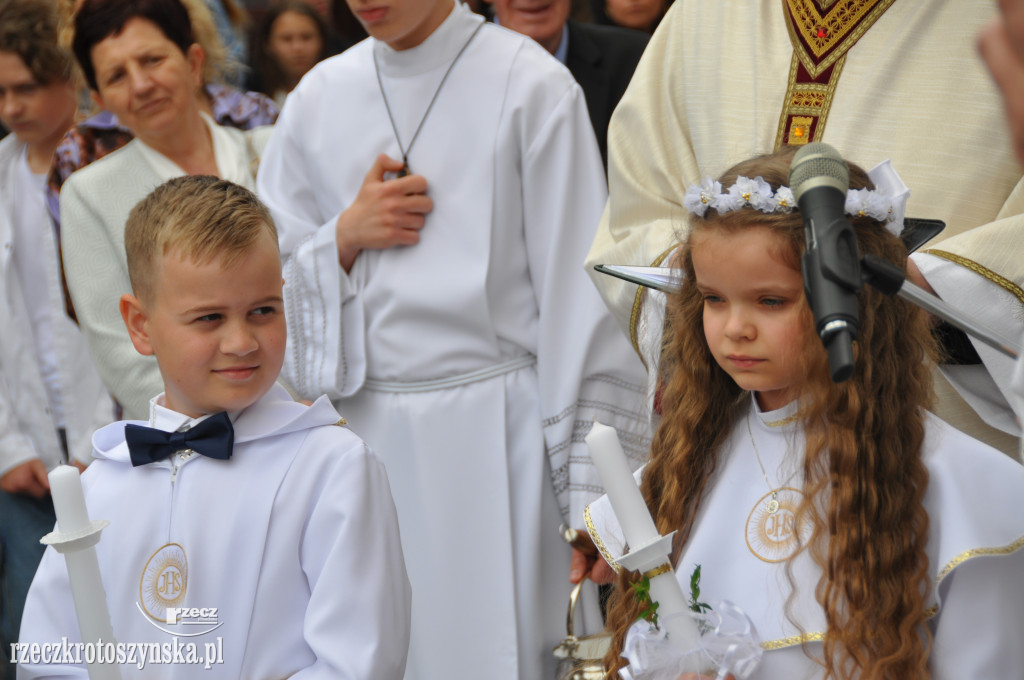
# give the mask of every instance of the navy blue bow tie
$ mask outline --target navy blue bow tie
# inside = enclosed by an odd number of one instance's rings
[[[221,412],[212,416],[183,432],[168,432],[148,427],[132,424],[125,425],[125,434],[133,467],[165,459],[177,452],[191,450],[212,458],[225,460],[231,457],[233,442],[233,426],[226,412]]]

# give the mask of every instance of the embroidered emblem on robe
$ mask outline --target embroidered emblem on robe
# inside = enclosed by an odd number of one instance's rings
[[[168,543],[160,548],[150,557],[145,566],[140,581],[140,605],[148,616],[159,622],[167,623],[167,608],[180,607],[186,595],[188,578],[187,559],[183,547],[175,543]]]
[[[790,69],[788,89],[784,100],[775,144],[775,148],[788,144],[801,144],[821,140],[832,101],[848,52],[895,0],[784,0],[787,27],[794,50]]]
[[[784,487],[770,492],[758,500],[747,519],[746,528],[746,539],[748,547],[755,556],[766,562],[780,562],[789,558],[810,539],[813,527],[806,514],[797,529],[797,511],[804,495],[798,490],[790,487]],[[770,511],[769,505],[773,493],[777,493],[778,508],[774,512]]]

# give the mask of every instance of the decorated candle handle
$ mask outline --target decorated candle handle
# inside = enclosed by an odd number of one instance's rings
[[[625,539],[630,547],[630,552],[618,561],[629,570],[638,570],[650,579],[650,596],[658,605],[659,620],[664,622],[669,639],[682,651],[688,652],[698,648],[700,637],[696,622],[689,616],[671,616],[689,611],[688,602],[676,577],[670,562],[672,535],[660,536],[628,464],[615,430],[596,421],[585,440]]]
[[[117,649],[95,549],[102,530],[110,523],[106,520],[89,520],[78,468],[62,464],[48,474],[58,528],[42,538],[41,542],[51,546],[64,555],[67,568],[82,641],[98,646],[92,657],[96,662],[87,664],[90,680],[120,680],[119,666],[114,662],[100,663],[108,660],[106,649]]]

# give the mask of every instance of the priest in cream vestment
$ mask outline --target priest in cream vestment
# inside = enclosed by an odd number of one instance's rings
[[[716,176],[738,160],[782,145],[821,141],[835,146],[844,157],[868,169],[888,157],[911,191],[906,216],[944,220],[947,228],[913,257],[929,284],[947,301],[1018,341],[1024,334],[1024,255],[1020,230],[1024,222],[1024,194],[999,95],[976,52],[976,35],[996,12],[995,3],[978,0],[925,1],[891,0],[753,0],[741,3],[677,0],[656,31],[614,116],[609,130],[609,201],[586,264],[664,265],[686,223],[682,200],[687,187],[706,176]],[[953,424],[1007,452],[1015,447],[1019,430],[1006,403],[1011,361],[974,341],[984,366],[954,366],[946,372],[974,409],[946,385],[939,384],[938,414]],[[594,273],[594,281],[636,348],[652,366],[660,339],[659,294],[639,293],[636,286]]]

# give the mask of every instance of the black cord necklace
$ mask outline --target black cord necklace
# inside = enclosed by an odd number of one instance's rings
[[[482,21],[476,28],[454,58],[446,71],[439,84],[411,139],[407,148],[403,147],[384,88],[375,50],[373,52],[373,60],[378,84],[388,115],[391,126],[402,156],[403,168],[397,173],[398,177],[403,177],[411,173],[408,161],[408,154],[411,150],[449,75],[460,58],[476,35],[484,25]]]

